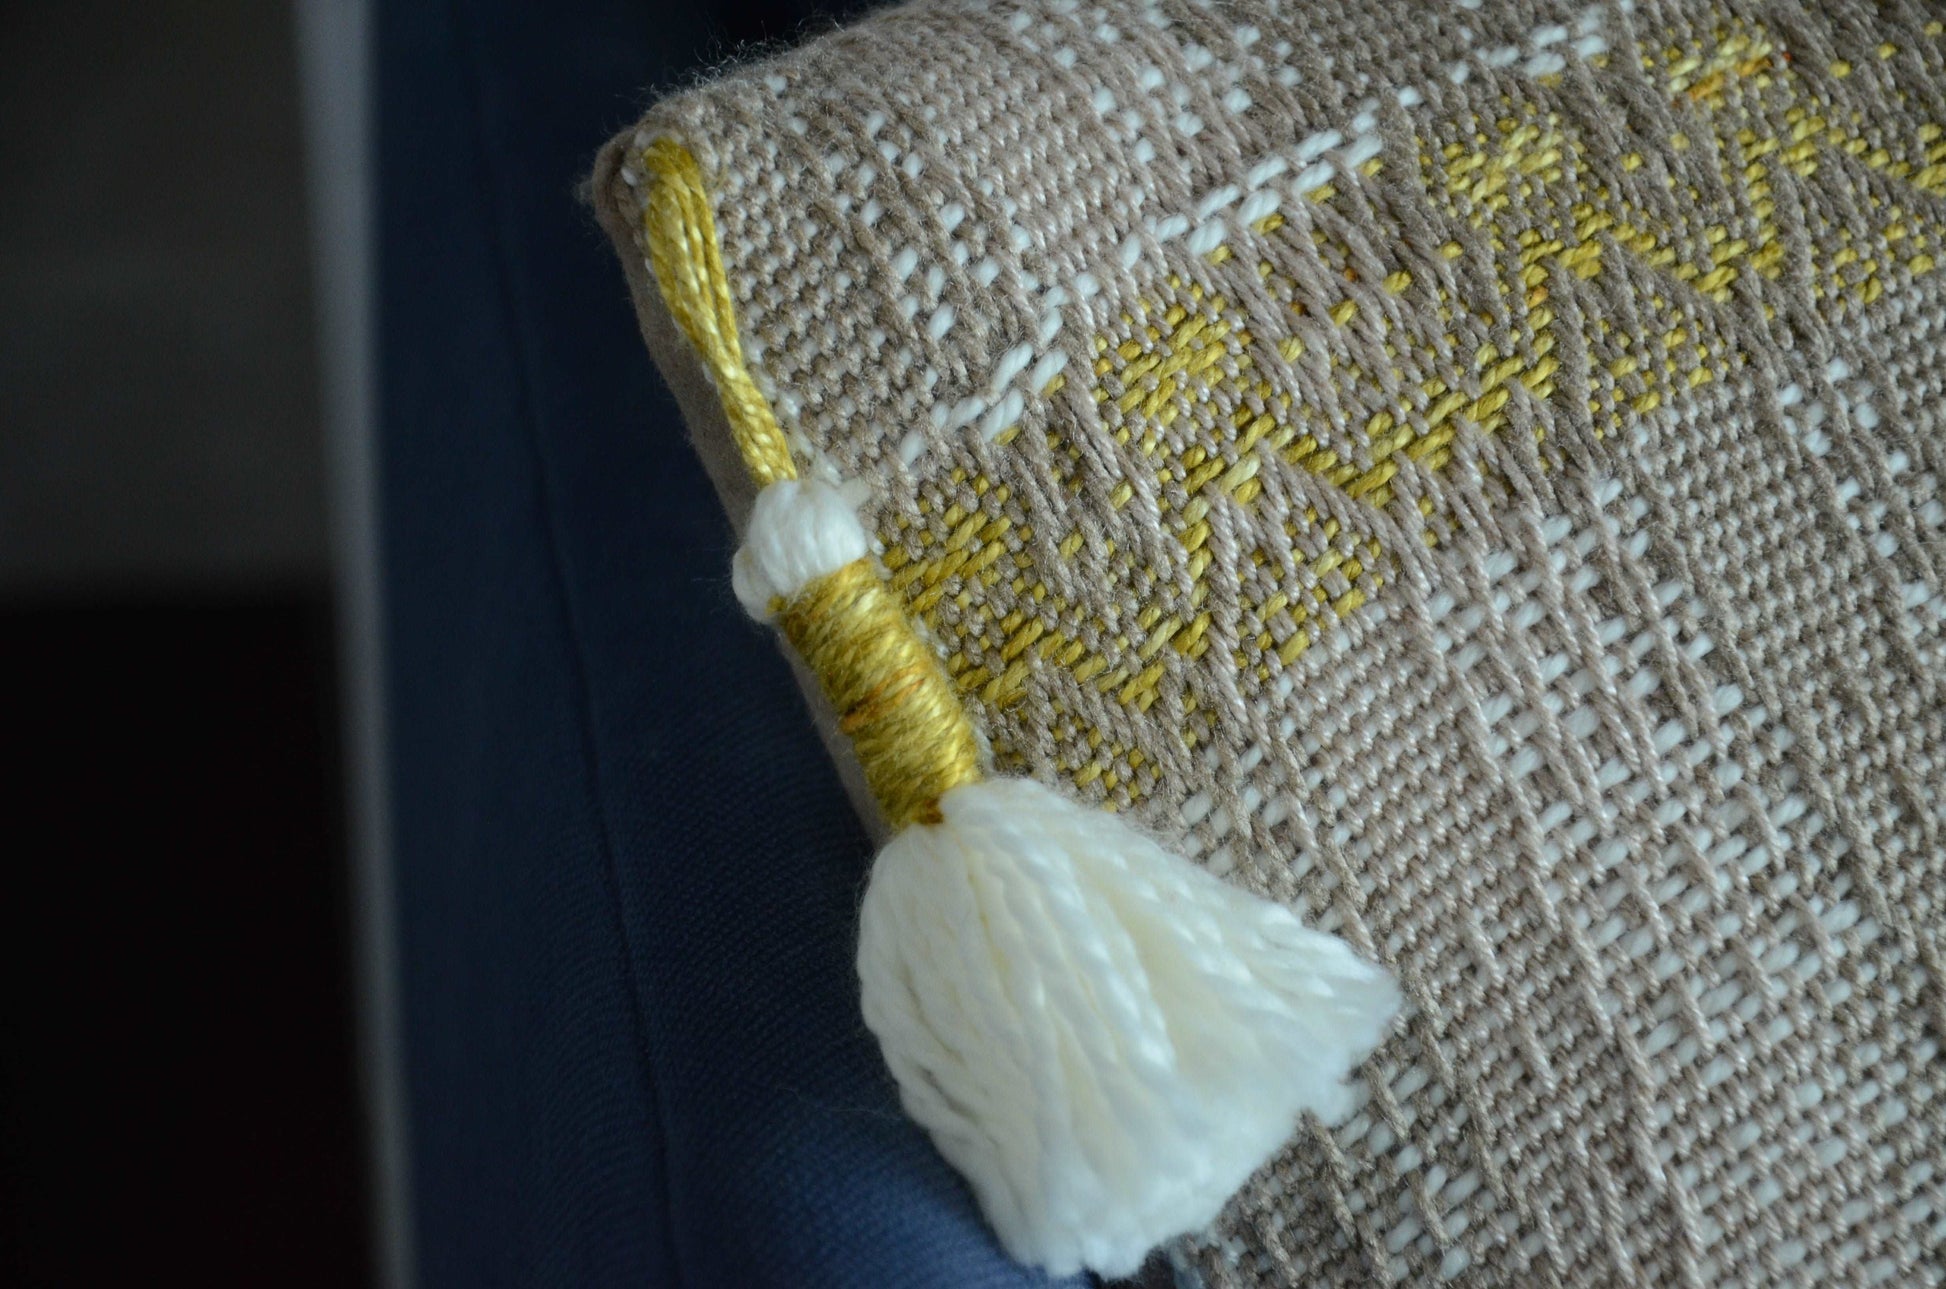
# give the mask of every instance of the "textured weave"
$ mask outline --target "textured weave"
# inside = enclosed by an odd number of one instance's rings
[[[1112,806],[1235,881],[1287,902],[1398,972],[1409,1014],[1364,1070],[1364,1105],[1337,1129],[1309,1125],[1175,1261],[1188,1284],[1925,1284],[1946,1281],[1946,999],[1939,928],[1946,873],[1946,496],[1946,354],[1946,27],[1927,5],[1405,3],[924,5],[895,11],[662,104],[609,151],[601,191],[664,365],[681,365],[635,241],[648,142],[673,135],[701,162],[749,361],[807,473],[857,481],[892,586],[929,632],[999,764]]]

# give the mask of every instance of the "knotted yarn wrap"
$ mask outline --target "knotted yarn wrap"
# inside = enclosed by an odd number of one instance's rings
[[[818,482],[790,480],[765,486],[755,500],[743,542],[732,562],[732,585],[739,602],[759,622],[772,623],[785,603],[814,581],[871,555],[870,543],[851,506],[838,489]]]
[[[949,680],[929,644],[914,631],[901,606],[885,586],[854,513],[837,489],[814,481],[786,480],[771,485],[758,495],[746,541],[733,564],[733,584],[746,609],[761,620],[774,620],[818,680],[856,754],[870,788],[892,828],[938,820],[938,801],[948,790],[979,777],[977,740]]]
[[[930,646],[914,633],[871,562],[861,559],[810,583],[781,612],[778,623],[819,680],[855,750],[872,792],[892,827],[939,822],[939,801],[949,790],[978,778],[978,746],[962,709]]]

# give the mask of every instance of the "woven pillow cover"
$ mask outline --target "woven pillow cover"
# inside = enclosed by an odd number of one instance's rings
[[[1333,1127],[1311,1121],[1206,1230],[1170,1251],[1183,1284],[1925,1284],[1946,1278],[1946,1001],[1940,928],[1946,880],[1946,495],[1946,354],[1946,14],[1924,3],[1409,3],[1404,0],[984,4],[921,0],[664,101],[602,154],[595,187],[653,347],[733,516],[755,493],[715,387],[663,307],[643,226],[653,146],[671,139],[693,160],[715,228],[706,256],[729,290],[743,355],[804,473],[846,482],[891,587],[931,642],[998,765],[1122,813],[1227,880],[1288,905],[1397,974],[1407,1012],[1359,1075],[1357,1111]]]

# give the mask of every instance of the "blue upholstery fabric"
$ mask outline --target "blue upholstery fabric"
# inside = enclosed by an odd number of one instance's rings
[[[1000,1255],[957,1179],[902,1114],[857,1010],[852,961],[855,907],[870,851],[771,639],[742,619],[727,588],[728,531],[637,336],[618,265],[574,191],[600,142],[641,107],[641,86],[670,78],[703,41],[695,22],[604,0],[555,5],[386,3],[379,6],[381,473],[394,832],[417,1265],[424,1286],[1020,1286],[1042,1283]]]

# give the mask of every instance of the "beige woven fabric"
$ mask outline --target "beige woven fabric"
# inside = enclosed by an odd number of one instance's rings
[[[1946,872],[1946,496],[1946,274],[1946,13],[1930,5],[1419,3],[919,3],[664,103],[608,153],[601,193],[665,367],[685,367],[634,244],[643,145],[673,133],[702,163],[749,357],[807,469],[857,482],[891,580],[932,635],[1000,763],[1117,807],[1235,881],[1288,902],[1399,973],[1409,1015],[1365,1068],[1368,1101],[1348,1124],[1307,1127],[1206,1232],[1172,1251],[1188,1285],[1467,1283],[1494,1285],[1938,1284],[1946,1280],[1946,1002],[1940,929]],[[692,417],[711,420],[690,372]]]

